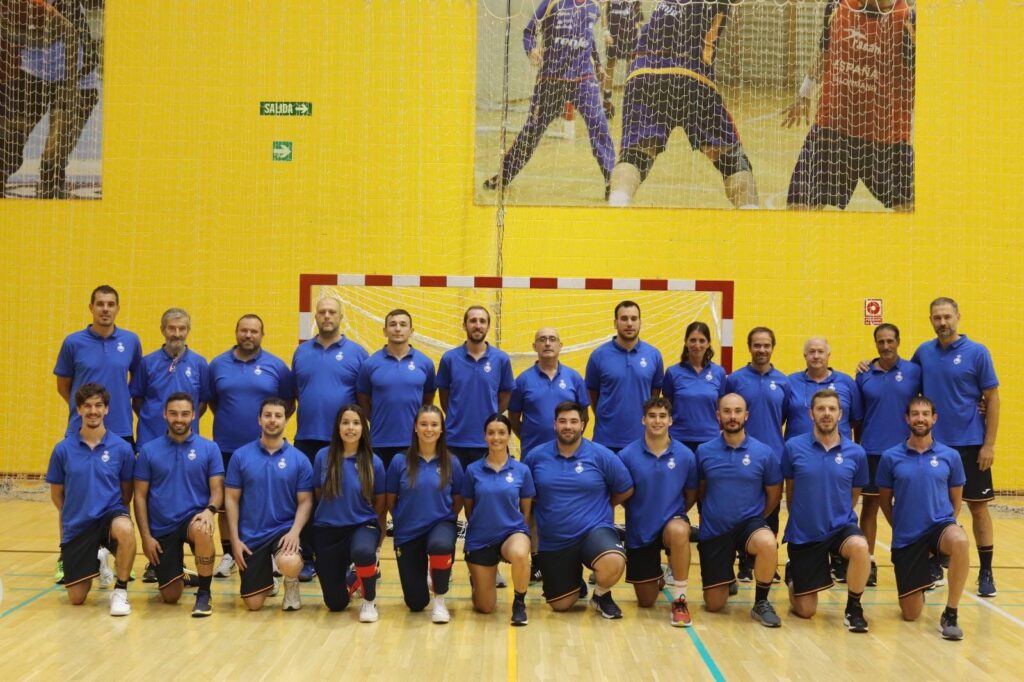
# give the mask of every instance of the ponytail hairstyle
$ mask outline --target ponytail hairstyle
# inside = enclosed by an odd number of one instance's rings
[[[702,366],[706,367],[710,364],[714,356],[714,351],[711,345],[711,333],[709,327],[706,323],[699,321],[693,321],[686,327],[684,335],[684,343],[680,361],[680,364],[685,363],[688,357],[688,351],[686,345],[686,341],[692,333],[697,332],[704,336],[709,345],[704,354],[702,362]]]
[[[417,412],[413,425],[413,432],[410,446],[405,453],[408,482],[409,487],[415,487],[418,474],[419,462],[419,440],[415,428],[420,416],[427,413],[433,413],[439,417],[441,425],[441,433],[437,442],[437,456],[439,460],[439,474],[440,480],[439,489],[443,490],[450,484],[452,477],[452,469],[451,456],[446,447],[444,414],[440,408],[432,404],[420,406]]]
[[[324,499],[332,499],[343,495],[344,457],[344,444],[340,435],[340,425],[345,412],[353,412],[360,418],[362,430],[355,457],[357,473],[359,477],[361,494],[369,504],[373,505],[374,475],[372,446],[370,436],[370,427],[366,416],[360,407],[354,404],[348,404],[341,407],[336,415],[327,457],[326,476],[322,488]]]

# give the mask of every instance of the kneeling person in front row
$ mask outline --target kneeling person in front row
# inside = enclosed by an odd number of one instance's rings
[[[706,609],[711,612],[721,611],[728,601],[730,585],[734,583],[733,560],[738,551],[754,556],[755,600],[750,616],[766,627],[781,627],[781,621],[768,598],[777,565],[778,552],[774,534],[765,519],[779,505],[782,479],[778,458],[769,446],[745,434],[745,425],[749,416],[745,400],[739,394],[731,393],[720,398],[718,412],[722,435],[699,446],[696,454],[700,479],[698,497],[702,503],[698,548]]]
[[[930,400],[923,396],[911,399],[905,414],[912,433],[907,441],[884,452],[877,473],[880,507],[893,528],[892,554],[901,611],[905,620],[912,621],[919,617],[924,605],[924,592],[933,585],[928,558],[941,553],[950,557],[946,607],[940,619],[939,629],[944,639],[959,640],[964,636],[957,622],[959,600],[967,579],[969,546],[966,533],[956,522],[966,478],[961,458],[958,452],[932,439],[932,428],[938,417]]]
[[[211,586],[215,548],[213,536],[216,512],[222,503],[224,472],[220,449],[215,443],[192,432],[195,409],[194,398],[187,392],[174,392],[165,401],[164,416],[167,426],[166,434],[148,442],[141,447],[135,466],[135,488],[134,507],[142,541],[142,549],[155,573],[162,599],[169,604],[178,603],[184,588],[184,544],[188,542],[194,553],[199,583],[192,615],[196,618],[212,615]]]
[[[668,551],[673,576],[671,618],[672,626],[689,627],[691,622],[686,596],[690,559],[690,524],[686,512],[695,502],[698,483],[697,465],[694,453],[681,442],[670,438],[668,429],[672,426],[671,403],[666,397],[645,400],[643,421],[645,432],[644,437],[626,446],[619,454],[634,483],[634,493],[626,502],[626,542],[627,558],[626,581],[633,584],[639,606],[646,608],[654,605],[664,584],[661,562],[661,549]]]
[[[848,561],[847,578],[848,595],[844,623],[851,632],[868,632],[868,624],[863,614],[861,599],[871,569],[867,542],[858,525],[853,505],[869,478],[866,454],[862,447],[840,434],[838,427],[842,416],[839,394],[832,390],[820,390],[811,399],[810,413],[813,423],[812,431],[786,441],[781,467],[785,483],[789,518],[783,539],[790,545],[786,576],[792,612],[803,619],[815,615],[818,602],[817,592],[831,588],[833,583],[829,565],[830,552]]]
[[[583,586],[582,569],[584,565],[594,571],[597,584],[590,604],[606,619],[621,618],[622,612],[612,598],[611,589],[621,578],[625,569],[625,552],[614,526],[613,507],[627,500],[633,492],[633,484],[628,471],[617,456],[606,448],[582,437],[586,424],[586,409],[578,403],[566,401],[556,406],[554,424],[556,439],[535,448],[523,460],[531,470],[537,494],[534,507],[539,538],[539,562],[543,577],[543,589],[546,600],[555,611],[567,611],[575,603]]]
[[[284,577],[285,589],[282,610],[293,611],[301,608],[298,579],[302,564],[299,535],[311,515],[313,490],[312,469],[308,457],[284,440],[287,402],[273,396],[262,401],[259,412],[260,438],[235,450],[229,463],[225,481],[225,503],[234,559],[241,570],[241,596],[249,610],[259,610],[268,596],[276,594],[277,582],[273,575],[273,561]]]

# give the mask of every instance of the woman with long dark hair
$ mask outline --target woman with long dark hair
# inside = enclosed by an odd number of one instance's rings
[[[325,603],[330,611],[341,611],[347,607],[351,594],[360,588],[364,596],[359,615],[360,622],[377,622],[378,612],[375,601],[376,589],[377,553],[386,512],[385,487],[386,477],[382,461],[372,450],[369,425],[366,416],[357,405],[350,404],[342,407],[336,415],[330,445],[317,453],[314,462],[314,492],[317,503],[313,518],[313,541],[317,574]],[[356,581],[351,587],[347,583],[347,573],[354,562]]]
[[[446,449],[444,417],[439,407],[425,404],[417,411],[411,444],[404,456],[396,456],[388,467],[386,485],[386,500],[394,525],[394,542],[400,579],[406,604],[411,611],[422,611],[431,600],[427,582],[429,577],[434,595],[432,617],[433,623],[449,623],[450,617],[444,597],[448,590],[456,541],[456,519],[462,507],[463,470],[457,458],[453,457]]]
[[[684,347],[679,363],[667,368],[661,394],[672,402],[672,424],[669,435],[674,439],[683,442],[689,449],[695,452],[698,446],[718,436],[720,431],[717,415],[717,403],[724,390],[726,374],[723,368],[712,361],[715,352],[711,346],[711,333],[707,323],[695,321],[687,325],[684,336]]]
[[[497,599],[495,582],[499,560],[512,564],[512,580],[515,593],[512,609],[511,625],[522,626],[527,624],[525,599],[530,577],[531,545],[528,522],[535,491],[531,470],[510,456],[508,447],[512,431],[510,419],[500,414],[492,414],[485,422],[484,433],[488,448],[487,456],[474,462],[467,468],[462,489],[468,525],[464,548],[472,585],[473,608],[482,613],[493,613]]]

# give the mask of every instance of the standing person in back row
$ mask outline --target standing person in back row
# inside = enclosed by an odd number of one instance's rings
[[[992,568],[994,545],[994,529],[987,504],[994,498],[992,474],[1000,415],[999,383],[988,348],[957,332],[960,316],[957,302],[945,296],[933,300],[930,306],[930,320],[937,338],[921,345],[911,359],[922,368],[922,392],[935,402],[935,412],[938,418],[934,428],[935,439],[959,451],[966,477],[962,495],[971,513],[973,530],[979,558],[978,596],[995,597],[996,589]],[[978,414],[978,403],[983,400],[985,404],[985,415]]]
[[[585,376],[591,404],[596,420],[593,440],[616,453],[628,444],[644,436],[643,405],[646,400],[659,395],[663,383],[664,371],[661,353],[654,347],[640,339],[641,311],[638,303],[625,299],[614,308],[615,337],[594,350],[588,361]]]

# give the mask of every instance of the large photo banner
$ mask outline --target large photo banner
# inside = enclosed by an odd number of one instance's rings
[[[914,162],[913,139],[916,9],[914,0],[480,0],[478,9],[475,200],[480,205],[742,208],[877,211],[914,211]]]
[[[104,0],[1,0],[0,5],[0,198],[73,199],[97,199],[101,197],[102,127],[102,60]]]

